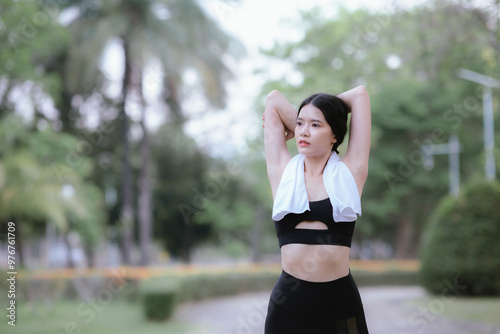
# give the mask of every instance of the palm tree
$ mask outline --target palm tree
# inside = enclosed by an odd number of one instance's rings
[[[19,255],[18,259],[21,264],[25,265],[24,251],[24,243],[26,235],[30,231],[40,230],[44,223],[46,227],[52,226],[65,236],[72,230],[78,231],[82,240],[86,246],[95,246],[103,216],[98,213],[101,200],[95,187],[91,184],[83,181],[87,173],[80,167],[63,170],[58,166],[58,161],[63,161],[68,151],[78,143],[77,139],[69,135],[57,133],[50,130],[40,131],[29,131],[29,125],[24,123],[21,117],[12,114],[3,118],[0,124],[0,140],[3,144],[0,148],[0,221],[13,221],[16,225],[16,248]],[[68,250],[68,264],[72,263],[69,248]],[[71,190],[70,194],[64,191],[65,187]],[[82,165],[86,165],[86,161],[82,157]],[[90,257],[88,263],[93,263]]]
[[[140,149],[142,163],[138,183],[139,194],[138,199],[139,236],[141,252],[140,264],[145,265],[149,263],[148,247],[151,241],[152,219],[148,132],[145,123],[146,112],[142,84],[145,69],[151,61],[156,60],[161,63],[164,73],[163,86],[165,101],[174,115],[182,116],[180,89],[183,73],[188,68],[194,68],[202,79],[205,97],[214,107],[223,105],[225,97],[224,83],[231,73],[222,60],[223,56],[228,53],[231,40],[202,9],[195,0],[121,0],[100,2],[98,7],[89,7],[96,2],[77,0],[70,2],[65,6],[78,9],[78,15],[71,25],[74,36],[74,42],[69,54],[66,70],[66,82],[74,92],[90,92],[99,76],[99,60],[109,42],[113,39],[118,39],[121,43],[125,61],[123,72],[122,91],[119,102],[122,127],[122,193],[123,199],[121,208],[122,252],[124,263],[131,263],[129,251],[132,243],[133,202],[131,169],[129,159],[130,145],[128,139],[129,120],[126,110],[133,97],[142,110],[140,123],[143,133]]]

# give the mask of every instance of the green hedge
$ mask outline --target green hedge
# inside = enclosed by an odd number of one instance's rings
[[[455,286],[455,293],[466,295],[500,295],[500,244],[498,240],[500,236],[500,183],[482,181],[470,185],[465,188],[458,198],[447,197],[440,203],[432,220],[421,254],[421,277],[423,286],[433,293],[441,293],[446,289],[451,289]]]
[[[141,294],[146,318],[157,320],[164,320],[169,318],[179,303],[194,301],[240,294],[249,292],[264,291],[271,291],[281,273],[271,272],[261,272],[259,273],[236,273],[204,274],[182,277],[157,277],[141,281],[139,289]],[[393,270],[388,272],[376,273],[365,271],[354,271],[353,276],[359,286],[394,285],[415,285],[419,282],[417,272]]]
[[[42,304],[59,300],[77,300],[81,299],[76,287],[79,284],[85,287],[84,291],[88,294],[86,298],[93,298],[109,296],[114,300],[122,300],[133,301],[137,300],[138,296],[137,290],[138,280],[135,279],[125,278],[118,280],[112,278],[102,277],[68,278],[60,278],[42,279],[21,277],[16,280],[16,300],[21,303],[27,303],[34,304],[38,303]],[[0,280],[0,295],[7,295],[8,288],[6,280]],[[0,298],[0,306],[2,301]]]
[[[179,295],[179,283],[175,280],[164,278],[161,279],[158,278],[154,279],[149,279],[141,281],[139,289],[141,293],[144,310],[145,319],[156,321],[163,321],[168,319],[174,311],[178,301]]]
[[[260,273],[236,273],[214,274],[205,274],[187,277],[182,282],[180,289],[180,301],[197,301],[210,298],[220,297],[234,295],[242,293],[270,290],[273,288],[279,276],[280,273],[266,272]]]
[[[392,270],[384,272],[375,273],[368,271],[353,271],[352,274],[354,279],[356,283],[359,287],[368,286],[401,286],[418,285],[420,284],[418,274],[413,271],[404,271]]]

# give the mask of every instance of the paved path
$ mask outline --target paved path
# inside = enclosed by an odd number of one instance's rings
[[[416,333],[437,334],[500,334],[500,329],[489,325],[469,323],[437,316],[435,313],[441,313],[440,309],[446,304],[438,298],[429,302],[429,307],[419,308],[413,308],[405,304],[407,300],[426,296],[425,291],[419,287],[363,287],[359,289],[363,300],[368,326],[371,334],[412,334]],[[196,303],[181,305],[175,315],[176,319],[196,326],[196,331],[189,334],[262,334],[266,315],[269,292],[248,294],[225,298],[215,299]]]

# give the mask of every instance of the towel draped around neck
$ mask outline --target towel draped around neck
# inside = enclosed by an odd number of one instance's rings
[[[341,160],[335,152],[332,152],[323,173],[323,182],[333,208],[333,218],[335,222],[346,222],[355,221],[361,214],[361,205],[359,193],[355,180],[350,170]],[[310,210],[308,197],[305,185],[304,172],[304,164],[305,156],[300,153],[290,160],[283,173],[276,195],[273,206],[272,219],[279,222],[287,213],[301,213]]]

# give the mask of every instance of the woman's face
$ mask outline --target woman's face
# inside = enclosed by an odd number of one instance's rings
[[[298,116],[295,131],[295,137],[299,153],[312,156],[322,155],[331,152],[332,147],[336,140],[332,130],[321,111],[310,103],[302,108]]]

